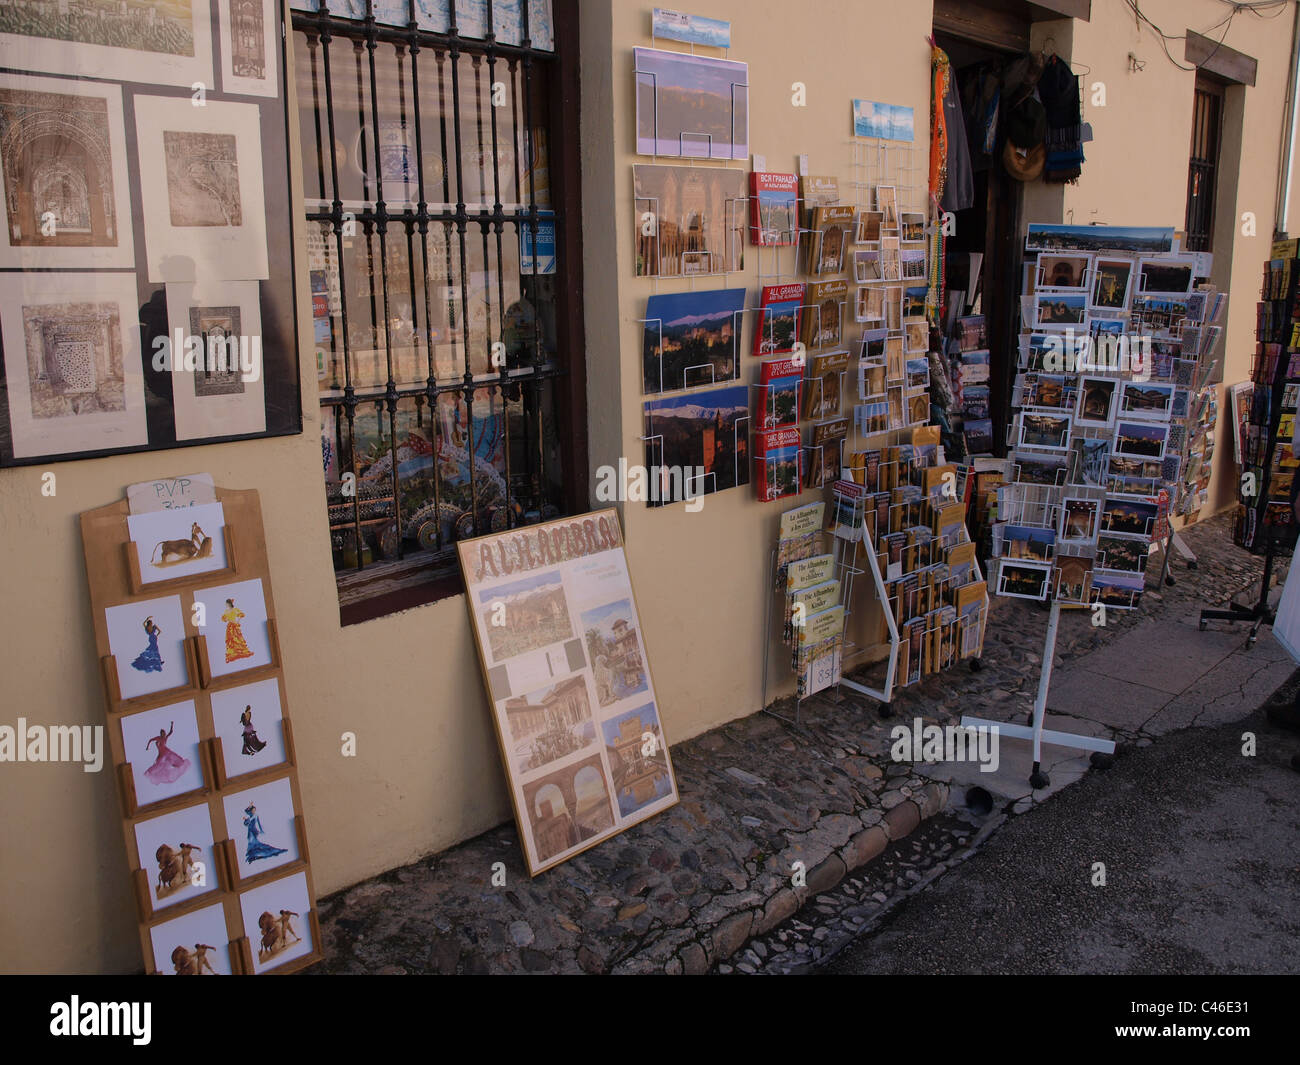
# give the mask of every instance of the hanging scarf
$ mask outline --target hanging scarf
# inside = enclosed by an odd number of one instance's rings
[[[929,188],[930,194],[930,258],[926,305],[926,316],[933,327],[939,328],[944,289],[943,218],[941,202],[947,179],[948,137],[945,109],[945,97],[950,90],[951,68],[949,57],[932,39],[932,90]]]

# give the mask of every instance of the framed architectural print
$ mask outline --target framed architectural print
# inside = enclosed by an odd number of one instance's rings
[[[121,87],[107,83],[0,74],[0,180],[5,216],[0,248],[0,267],[86,269],[135,267],[131,205]]]
[[[0,274],[0,335],[3,341],[12,453],[21,459],[123,449],[148,443],[148,437],[134,276],[118,273],[23,273]]]
[[[272,0],[217,0],[221,63],[221,88],[224,92],[273,97],[278,95],[276,29],[278,22],[278,5]]]
[[[483,671],[526,863],[533,876],[676,804],[677,791],[616,512],[609,510],[459,542],[458,549]]]

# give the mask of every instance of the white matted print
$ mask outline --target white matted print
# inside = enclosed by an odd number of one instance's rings
[[[210,694],[214,734],[221,740],[225,777],[231,778],[283,763],[287,757],[283,735],[283,719],[278,679],[270,679],[235,688],[214,692]]]
[[[300,872],[253,889],[240,896],[241,924],[248,939],[255,972],[259,974],[311,953],[314,949],[309,915],[312,907],[305,873]]]
[[[122,718],[121,725],[125,757],[131,765],[137,805],[145,806],[202,788],[205,783],[200,763],[199,736],[195,706],[191,699]]]
[[[232,975],[224,905],[216,904],[176,918],[153,927],[150,931],[153,956],[153,971],[165,975]]]
[[[300,856],[295,823],[296,814],[289,779],[285,777],[238,793],[223,796],[223,803],[227,837],[233,841],[237,860],[237,873],[240,879],[246,879],[297,860]]]
[[[146,873],[151,907],[156,911],[216,890],[220,887],[215,856],[215,837],[208,803],[199,804],[136,823],[135,832],[138,867]]]
[[[190,681],[183,643],[186,637],[181,602],[178,595],[106,608],[105,615],[110,651],[115,661],[120,695],[123,700],[188,686]]]
[[[14,456],[20,458],[132,447],[148,443],[140,346],[139,314],[134,274],[26,273],[0,275],[0,312]]]
[[[218,0],[218,17],[221,57],[221,88],[222,92],[271,97],[278,95],[278,51],[276,47],[278,18],[278,6],[270,0]]]
[[[260,132],[259,105],[208,100],[203,107],[194,107],[190,98],[134,97],[140,181],[149,278],[150,282],[192,282],[199,277],[223,280],[267,279],[268,263]]]
[[[222,503],[210,503],[191,507],[128,515],[128,531],[138,560],[141,583],[146,584],[186,577],[225,569],[228,564],[224,532],[225,522]]]
[[[106,268],[135,266],[121,88],[115,85],[0,74],[0,196],[4,205],[3,234],[0,238],[0,266],[31,268]]]
[[[196,82],[212,88],[211,13],[208,0],[80,0],[76,2],[7,2],[0,6],[0,66],[45,72],[134,82],[191,87]]]
[[[199,632],[206,638],[209,669],[213,678],[273,664],[267,621],[265,601],[260,578],[247,581],[197,590],[193,600],[204,605],[204,623]]]
[[[169,332],[167,349],[171,354],[173,407],[177,438],[183,440],[261,433],[266,429],[259,281],[207,281],[194,282],[171,282],[166,285]]]

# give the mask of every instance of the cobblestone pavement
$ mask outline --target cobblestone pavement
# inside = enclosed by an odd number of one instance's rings
[[[762,713],[752,715],[672,747],[681,800],[676,807],[534,879],[527,877],[513,823],[322,900],[319,905],[325,960],[311,970],[318,973],[661,972],[749,971],[790,953],[795,967],[826,954],[835,936],[849,936],[901,892],[923,884],[970,850],[1007,815],[1001,808],[981,820],[961,809],[965,789],[953,784],[956,809],[949,809],[950,783],[889,758],[891,721],[880,721],[874,701],[855,697],[806,702],[799,730]],[[1005,720],[1024,715],[1036,688],[1047,612],[1034,603],[994,600],[980,672],[960,667],[895,694],[895,719],[948,723],[968,712]],[[1148,594],[1132,617],[1112,611],[1104,628],[1094,628],[1086,611],[1062,619],[1057,667],[1063,669],[1147,622],[1190,615],[1202,594],[1220,601],[1258,581],[1263,563],[1231,546],[1221,519],[1190,528],[1185,537],[1200,559],[1196,572],[1175,563],[1178,584]],[[505,864],[507,886],[491,886],[493,863]],[[802,863],[806,883],[792,885],[794,863]],[[831,915],[843,916],[836,932],[827,926]],[[789,701],[773,708],[790,713]]]

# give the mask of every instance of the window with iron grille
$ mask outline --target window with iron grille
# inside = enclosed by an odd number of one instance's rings
[[[295,62],[328,518],[343,621],[360,620],[460,591],[454,546],[457,540],[573,512],[585,474],[585,409],[581,393],[580,278],[565,252],[565,227],[577,223],[576,4],[571,0],[358,0],[291,0]]]
[[[1196,77],[1189,169],[1189,180],[1185,223],[1187,251],[1207,252],[1212,250],[1224,96],[1223,87],[1201,73]]]

